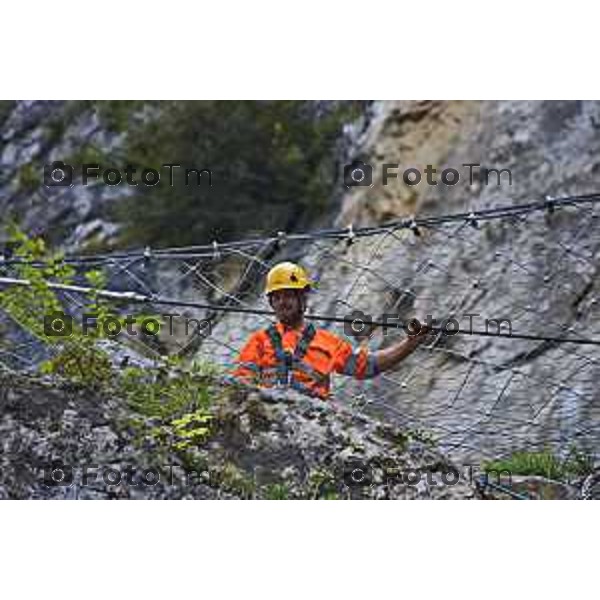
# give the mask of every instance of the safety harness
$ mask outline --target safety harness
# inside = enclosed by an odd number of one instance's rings
[[[306,393],[307,392],[314,394],[314,390],[311,390],[294,376],[295,370],[300,370],[316,380],[316,383],[323,385],[328,380],[323,375],[317,372],[303,361],[307,351],[311,343],[317,332],[313,324],[308,324],[305,328],[302,335],[295,348],[293,353],[285,350],[283,344],[281,336],[274,324],[269,327],[264,331],[269,338],[275,354],[276,362],[276,383],[280,385],[290,386]]]

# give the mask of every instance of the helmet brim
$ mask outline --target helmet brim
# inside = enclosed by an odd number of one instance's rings
[[[272,286],[265,291],[265,294],[268,295],[273,292],[286,289],[292,289],[303,290],[308,292],[312,290],[312,285],[309,283],[297,283],[299,284],[291,283],[283,283],[281,284],[276,284]]]

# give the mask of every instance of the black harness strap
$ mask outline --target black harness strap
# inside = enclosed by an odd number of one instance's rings
[[[271,325],[266,330],[266,332],[274,349],[276,360],[277,383],[282,384],[288,384],[288,361],[287,354],[284,350],[281,337],[275,325]]]
[[[302,362],[303,359],[310,345],[316,334],[316,329],[313,324],[308,324],[305,328],[303,334],[296,347],[293,354],[285,351],[283,347],[282,339],[275,325],[269,326],[265,331],[269,338],[274,350],[276,358],[277,382],[284,385],[288,385],[292,382],[294,362]]]
[[[294,359],[301,361],[304,357],[310,345],[316,334],[316,329],[312,323],[309,323],[304,330],[303,335],[296,347],[294,353]]]

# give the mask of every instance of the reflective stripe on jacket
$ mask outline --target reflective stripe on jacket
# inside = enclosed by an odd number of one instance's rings
[[[375,357],[365,348],[355,350],[350,343],[323,329],[316,329],[311,323],[300,329],[288,329],[280,322],[252,335],[240,353],[233,376],[249,383],[267,386],[286,385],[308,394],[325,398],[329,394],[332,372],[353,376],[359,379],[371,377],[378,373]]]

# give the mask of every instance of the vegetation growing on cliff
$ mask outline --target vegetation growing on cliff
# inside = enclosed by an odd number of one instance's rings
[[[42,185],[43,166],[53,150],[55,157],[72,166],[79,181],[83,164],[100,166],[88,184],[102,183],[104,170],[114,168],[123,173],[129,165],[136,172],[129,178],[137,185],[130,185],[124,175],[112,194],[120,199],[108,211],[111,218],[123,225],[120,244],[128,246],[147,244],[158,246],[189,244],[215,239],[226,241],[237,236],[260,232],[295,229],[323,213],[340,171],[335,163],[336,147],[341,138],[343,125],[359,116],[363,102],[262,101],[65,101],[47,105],[48,113],[40,123],[40,143],[27,161],[19,165],[15,178],[22,193],[30,194]],[[148,169],[158,170],[161,179],[155,186],[142,183],[142,172]],[[3,102],[0,106],[0,126],[15,105]],[[185,176],[186,169],[210,170],[210,177],[204,172]],[[20,220],[17,206],[12,217]],[[165,169],[166,164],[181,166]],[[14,135],[27,135],[25,130]]]
[[[585,476],[593,471],[594,458],[573,445],[566,458],[561,458],[548,449],[540,451],[516,451],[507,458],[486,462],[484,467],[487,472],[507,472],[513,475],[530,475],[539,476],[558,481],[569,481],[576,478]]]
[[[55,288],[49,286],[49,282],[64,284],[74,284],[74,270],[60,256],[50,254],[41,238],[30,239],[16,227],[11,227],[10,238],[14,256],[22,261],[16,267],[18,279],[30,281],[31,286],[13,286],[0,291],[0,307],[27,332],[46,347],[49,357],[39,365],[39,373],[57,376],[97,391],[111,390],[125,401],[133,413],[129,425],[136,428],[140,444],[152,440],[170,450],[185,450],[192,444],[199,442],[209,431],[211,416],[211,396],[209,389],[213,382],[214,369],[207,365],[191,365],[184,369],[179,358],[169,358],[151,368],[132,367],[118,368],[100,342],[114,339],[105,323],[111,318],[123,323],[125,318],[121,316],[97,293],[103,289],[105,282],[101,271],[89,270],[84,275],[88,285],[95,290],[85,302],[81,312],[96,315],[97,326],[84,332],[79,324],[68,315]],[[61,335],[52,334],[48,329],[49,319],[59,319],[63,325],[68,322],[67,331]],[[48,265],[41,268],[31,264],[36,262]]]

